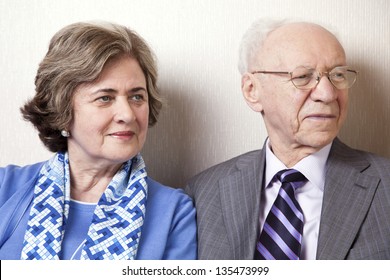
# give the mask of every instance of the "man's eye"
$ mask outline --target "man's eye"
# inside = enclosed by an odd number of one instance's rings
[[[346,75],[345,74],[340,72],[341,73],[333,73],[331,77],[333,79],[337,81],[341,81],[346,79]]]
[[[310,78],[314,75],[310,74],[303,74],[301,75],[295,76],[291,79],[296,80],[312,79]]]

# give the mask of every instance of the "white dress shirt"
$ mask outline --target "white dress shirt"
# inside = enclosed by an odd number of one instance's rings
[[[325,179],[325,165],[331,148],[331,144],[329,144],[317,152],[304,158],[292,168],[301,172],[309,181],[296,191],[296,198],[302,209],[304,218],[304,224],[302,242],[301,259],[314,260],[316,256],[319,231],[323,194]],[[273,153],[270,148],[268,139],[266,147],[266,162],[265,187],[262,193],[260,215],[260,226],[262,230],[266,218],[278,194],[281,184],[279,180],[272,181],[275,174],[280,171],[287,168]]]

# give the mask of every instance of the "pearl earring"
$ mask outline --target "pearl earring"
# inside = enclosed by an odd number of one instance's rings
[[[70,133],[69,132],[65,130],[61,130],[61,135],[66,138],[70,136]]]

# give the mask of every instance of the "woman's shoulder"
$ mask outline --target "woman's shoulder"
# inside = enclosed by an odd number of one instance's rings
[[[45,162],[38,162],[40,163],[35,163],[30,165],[20,166],[11,164],[4,167],[0,167],[0,181],[5,179],[10,180],[20,180],[22,181],[26,179],[31,179],[32,175],[37,174]]]
[[[172,211],[183,208],[188,208],[186,207],[192,208],[193,206],[192,199],[186,194],[182,188],[175,188],[168,186],[162,184],[148,177],[147,181],[148,185],[148,201],[150,202],[149,206],[157,209],[161,207],[165,209],[171,208]]]
[[[165,197],[165,198],[169,197],[178,198],[183,198],[190,197],[184,193],[183,189],[179,188],[175,188],[168,186],[156,181],[149,177],[147,178],[148,190],[149,195],[156,195],[160,197]]]
[[[0,168],[0,197],[6,197],[10,195],[19,189],[23,186],[28,186],[30,182],[35,181],[36,178],[44,162],[40,162],[30,165],[22,166],[14,165],[10,165]]]

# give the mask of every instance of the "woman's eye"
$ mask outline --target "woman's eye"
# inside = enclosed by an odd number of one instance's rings
[[[131,96],[131,99],[137,101],[142,101],[144,99],[143,95],[139,94],[134,94],[136,95]]]
[[[109,96],[102,96],[97,99],[103,102],[107,102],[111,101],[111,97]]]

